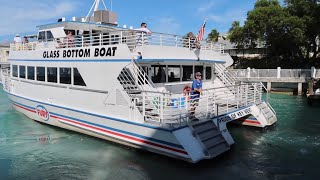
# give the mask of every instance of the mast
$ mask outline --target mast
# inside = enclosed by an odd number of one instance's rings
[[[97,11],[99,7],[100,1],[101,0],[95,0],[94,4],[95,4],[94,12],[95,11]]]

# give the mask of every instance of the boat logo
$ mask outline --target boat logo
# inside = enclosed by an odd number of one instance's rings
[[[49,120],[50,115],[49,113],[44,106],[40,105],[38,105],[36,109],[36,112],[37,114],[42,120],[47,121]]]

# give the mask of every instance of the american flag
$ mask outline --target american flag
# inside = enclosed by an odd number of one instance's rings
[[[196,38],[197,42],[201,42],[203,40],[205,31],[206,21],[206,19],[203,24],[199,30],[199,31]]]

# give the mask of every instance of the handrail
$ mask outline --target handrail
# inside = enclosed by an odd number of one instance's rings
[[[150,45],[181,47],[182,47],[191,49],[195,47],[193,43],[194,41],[187,37],[169,34],[161,33],[153,33],[150,35],[148,35],[142,31],[136,30],[132,30],[128,29],[126,30],[115,30],[107,31],[99,33],[92,33],[94,34],[80,36],[80,35],[69,38],[67,37],[62,37],[51,39],[47,41],[35,41],[27,43],[15,44],[14,43],[10,44],[10,50],[15,51],[23,51],[34,50],[40,48],[55,48],[57,49],[62,48],[85,47],[106,45],[119,44],[127,44],[130,50],[132,50],[139,46]],[[220,49],[221,46],[216,44],[210,43],[209,44],[204,41],[201,44],[201,49],[214,50]]]
[[[185,124],[187,119],[191,119],[190,114],[194,113],[199,117],[209,118],[210,117],[217,116],[217,111],[219,111],[219,114],[223,114],[251,104],[257,103],[260,99],[259,97],[254,95],[255,91],[254,86],[257,84],[238,84],[230,87],[238,87],[235,95],[231,96],[229,95],[230,91],[225,87],[212,88],[203,90],[203,94],[200,96],[199,101],[194,101],[194,95],[190,94],[175,93],[171,93],[151,91],[142,91],[131,98],[138,99],[139,102],[142,101],[140,107],[138,106],[139,109],[146,121],[156,121],[163,125],[168,124],[174,124],[178,125]],[[215,108],[218,103],[219,105],[218,110]],[[136,103],[134,100],[132,103]]]

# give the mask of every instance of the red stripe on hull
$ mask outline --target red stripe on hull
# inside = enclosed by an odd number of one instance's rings
[[[96,127],[81,123],[77,122],[62,118],[55,116],[51,116],[54,118],[60,119],[64,121],[70,122],[78,125],[86,127],[100,131],[110,134],[114,135],[128,139],[132,140],[146,144],[147,144],[158,147],[172,151],[180,153],[187,155],[188,155],[187,152],[179,150],[169,147],[158,144],[151,142],[136,138],[128,136],[118,133],[107,130],[100,128]]]

